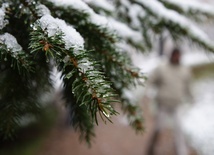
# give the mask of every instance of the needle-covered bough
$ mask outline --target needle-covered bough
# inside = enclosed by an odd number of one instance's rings
[[[146,78],[139,68],[135,67],[127,51],[129,49],[134,49],[137,51],[149,51],[155,44],[157,36],[164,31],[168,31],[174,39],[185,37],[209,51],[214,52],[214,46],[205,33],[186,17],[192,17],[191,10],[197,11],[200,16],[200,21],[211,19],[214,13],[190,4],[181,4],[171,0],[119,0],[113,1],[99,0],[1,0],[0,2],[0,138],[11,138],[22,125],[24,120],[33,116],[36,117],[44,106],[42,96],[52,89],[54,83],[51,79],[51,71],[56,67],[61,74],[61,78],[63,83],[63,96],[70,115],[70,124],[78,131],[80,131],[80,137],[89,142],[92,135],[94,137],[94,125],[98,123],[98,116],[104,121],[111,121],[111,116],[119,113],[115,109],[115,105],[121,104],[122,109],[126,114],[131,126],[138,131],[142,131],[144,127],[143,122],[142,111],[139,105],[130,97],[130,93],[127,95],[128,90],[134,86],[141,84]],[[189,10],[183,9],[183,5],[188,6]]]

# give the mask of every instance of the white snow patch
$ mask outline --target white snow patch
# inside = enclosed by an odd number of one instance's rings
[[[139,17],[141,17],[141,18],[145,16],[146,13],[145,12],[142,8],[142,7],[136,4],[134,4],[129,7],[129,11],[128,14],[131,20],[131,25],[135,28],[141,28],[142,30],[141,22],[139,21]]]
[[[44,5],[41,4],[36,7],[37,13],[39,16],[50,15],[51,13],[49,9]]]
[[[99,26],[103,26],[106,27],[108,23],[107,19],[106,18],[106,17],[100,15],[95,13],[87,4],[80,0],[76,1],[78,0],[49,0],[47,1],[53,2],[56,6],[65,7],[65,8],[68,7],[72,7],[74,9],[87,13],[89,16],[89,22],[93,23],[94,24]]]
[[[8,4],[7,3],[3,3],[1,8],[0,9],[0,30],[4,28],[8,23],[8,20],[5,19],[5,10],[7,6],[8,8]]]
[[[0,35],[0,45],[3,44],[5,44],[6,45],[8,50],[11,50],[9,51],[16,53],[14,52],[21,51],[22,49],[22,48],[17,42],[16,38],[12,35],[8,33],[7,33]]]
[[[75,56],[79,55],[84,48],[84,41],[80,34],[71,26],[66,24],[65,21],[57,18],[54,18],[50,15],[44,15],[39,19],[39,23],[42,29],[47,31],[48,35],[48,37],[51,37],[62,32],[63,32],[63,37],[62,35],[63,40],[65,43],[65,49],[69,50],[71,48],[75,48],[73,49],[73,53]],[[86,58],[82,58],[84,59],[78,60],[78,67],[81,72],[85,72],[87,71],[94,70],[94,69],[91,62]],[[64,61],[67,61],[67,56]],[[94,74],[93,72],[90,74]]]
[[[88,21],[96,25],[101,26],[107,27],[108,22],[106,18],[106,17],[100,15],[95,13],[87,4],[80,0],[76,1],[78,0],[47,0],[53,3],[57,6],[68,8],[66,7],[72,7],[74,9],[87,13],[89,15],[89,19]]]
[[[70,6],[75,9],[85,12],[90,13],[88,12],[93,12],[93,10],[85,3],[81,0],[47,0],[53,3],[57,6],[68,7]]]
[[[115,7],[106,0],[85,0],[83,1],[90,5],[92,5],[96,7],[101,8],[110,12],[111,12],[115,11]]]
[[[84,41],[80,34],[71,26],[66,24],[65,21],[57,18],[54,18],[50,15],[45,15],[39,19],[39,22],[42,29],[47,31],[48,32],[48,36],[51,37],[62,32],[63,32],[63,40],[65,43],[65,49],[69,50],[71,48],[75,48],[73,49],[73,53],[75,56],[79,55],[84,48]],[[94,69],[91,62],[86,58],[81,59],[83,60],[78,60],[78,67],[81,72],[85,72],[87,71],[94,70]],[[67,56],[64,61],[67,61]],[[55,87],[59,87],[59,83],[58,85]],[[92,71],[91,74],[94,74]]]
[[[71,26],[66,24],[65,21],[57,18],[54,18],[50,15],[43,15],[39,20],[41,28],[44,30],[46,29],[49,37],[53,36],[62,32],[64,33],[63,38],[64,43],[65,41],[65,47],[68,51],[71,47],[72,48],[82,49],[84,46],[84,41],[80,34]]]
[[[108,27],[108,23],[109,23],[106,17],[100,15],[95,13],[91,13],[90,16],[90,21],[94,24],[99,26]]]

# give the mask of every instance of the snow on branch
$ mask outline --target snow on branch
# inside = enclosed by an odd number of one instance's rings
[[[31,63],[32,64],[28,59],[29,58],[28,54],[25,53],[22,48],[18,43],[16,38],[12,35],[8,33],[3,33],[5,34],[0,35],[0,57],[5,59],[3,60],[6,61],[7,61],[7,57],[10,56],[12,58],[11,67],[17,67],[19,72],[20,73],[25,74],[25,72],[22,72],[22,69],[25,69],[27,72],[32,71],[33,67],[32,69]]]
[[[54,3],[56,6],[65,7],[70,7],[79,10],[88,14],[89,16],[88,22],[90,22],[95,25],[100,26],[104,28],[106,28],[112,32],[116,32],[117,35],[127,40],[132,40],[133,43],[141,43],[143,42],[143,38],[140,36],[139,32],[133,30],[126,25],[111,18],[107,18],[98,14],[97,14],[85,3],[81,1],[71,0],[49,0],[49,1]]]
[[[131,26],[135,28],[142,29],[142,25],[139,19],[140,18],[146,17],[145,16],[145,10],[142,9],[142,7],[136,4],[131,4],[129,8],[129,10],[128,14],[131,20]]]
[[[90,5],[94,6],[98,8],[100,8],[109,12],[111,12],[115,11],[116,8],[106,0],[83,0],[84,2]]]
[[[5,45],[7,49],[13,53],[13,55],[16,55],[16,51],[17,52],[22,50],[22,48],[17,42],[16,38],[12,35],[8,33],[6,33],[1,35],[0,36],[0,46],[3,45]]]
[[[161,0],[161,2],[172,5],[173,6],[179,7],[183,12],[188,13],[200,13],[211,16],[214,16],[214,7],[212,6],[201,2],[195,1],[185,0],[187,1],[181,0]]]
[[[50,15],[43,15],[39,20],[40,25],[42,29],[47,31],[48,33],[48,37],[54,36],[54,35],[62,33],[64,34],[62,38],[65,43],[65,47],[68,51],[71,47],[72,48],[82,49],[84,46],[84,41],[80,34],[71,26],[66,24],[65,21],[57,18],[55,18]]]
[[[50,10],[44,5],[38,5],[36,9],[39,16],[43,16],[38,20],[39,22],[39,26],[43,29],[41,30],[46,30],[48,34],[48,37],[51,37],[57,34],[63,33],[63,34],[62,38],[65,43],[65,49],[69,50],[71,48],[83,49],[84,45],[84,40],[80,34],[70,25],[66,24],[65,21],[57,18],[52,17],[50,14]]]
[[[39,25],[42,29],[42,30],[47,32],[48,33],[48,37],[52,37],[58,34],[61,34],[62,32],[62,37],[63,41],[65,44],[65,49],[68,50],[73,49],[73,54],[76,56],[78,56],[84,48],[84,41],[81,35],[71,26],[66,24],[65,21],[57,18],[52,17],[51,15],[44,15],[37,21],[39,21]],[[86,58],[81,61],[78,62],[78,68],[83,72],[90,70],[93,70],[92,63]],[[68,60],[70,59],[68,56]]]
[[[65,7],[65,8],[70,6],[75,9],[82,11],[90,12],[94,12],[93,11],[87,4],[80,0],[48,0],[48,1],[53,3],[57,6],[61,6]]]
[[[124,16],[128,16],[128,17],[130,21],[127,22],[130,23],[130,26],[135,29],[141,29],[142,25],[141,27],[141,22],[139,21],[139,17],[142,18],[145,16],[145,12],[141,6],[140,5],[131,3],[129,0],[122,0],[124,1],[115,2],[117,7],[117,12],[119,12],[119,18],[121,18],[121,13]]]
[[[8,6],[8,4],[7,3],[3,3],[1,8],[0,9],[0,30],[4,28],[8,23],[8,20],[5,19],[5,11],[7,10],[5,10]]]
[[[135,43],[143,43],[143,39],[144,40],[140,32],[133,30],[125,24],[121,22],[117,21],[116,20],[112,18],[108,18],[109,24],[109,28],[113,30],[111,31],[116,31],[117,35],[128,40],[129,39],[130,39]]]
[[[37,13],[39,17],[46,15],[50,15],[51,13],[49,9],[44,5],[42,4],[40,4],[36,6],[36,13]]]
[[[96,109],[92,112],[93,118],[96,114],[97,108],[108,120],[111,115],[116,113],[110,104],[114,101],[111,98],[115,96],[114,92],[111,87],[109,82],[105,80],[104,73],[100,72],[98,68],[99,63],[89,58],[89,52],[85,51],[83,46],[84,42],[83,38],[80,35],[73,27],[66,24],[64,20],[52,17],[51,15],[43,15],[35,24],[34,30],[31,34],[31,44],[32,52],[41,51],[41,49],[47,53],[51,53],[50,55],[55,59],[62,59],[56,63],[64,61],[61,72],[62,71],[63,76],[64,84],[69,86],[77,100],[81,105],[85,104],[86,106],[91,108],[93,105]],[[66,83],[67,79],[72,80],[75,75],[75,79],[71,85]],[[44,48],[47,44],[51,48]],[[40,36],[42,40],[38,40],[38,36]],[[62,48],[64,44],[65,48]]]
[[[178,13],[172,10],[165,8],[165,6],[163,4],[156,0],[135,0],[133,1],[143,6],[149,12],[159,20],[164,22],[170,25],[172,24],[178,26],[178,27],[186,32],[188,37],[190,37],[193,41],[197,42],[212,51],[214,51],[214,46],[213,46],[211,41],[206,34],[201,29],[196,26],[189,20],[183,16],[182,16]]]

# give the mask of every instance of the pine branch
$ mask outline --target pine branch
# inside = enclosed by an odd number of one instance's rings
[[[191,39],[194,42],[198,44],[209,51],[213,52],[214,51],[214,47],[209,39],[206,34],[192,23],[186,18],[180,15],[176,12],[172,10],[170,10],[166,8],[159,2],[155,0],[145,1],[147,0],[130,0],[134,3],[136,3],[140,5],[147,10],[150,14],[156,18],[156,22],[154,23],[153,21],[153,25],[160,30],[167,29],[172,35],[176,34],[176,36],[180,36],[182,35],[186,37]],[[157,13],[156,9],[157,10],[158,8],[159,12]]]
[[[21,127],[21,122],[22,118],[29,114],[37,115],[41,109],[41,102],[39,99],[46,91],[51,89],[50,70],[53,65],[57,66],[58,70],[62,72],[62,78],[64,86],[63,91],[65,100],[70,113],[70,123],[76,130],[80,132],[80,138],[84,138],[89,144],[94,134],[94,126],[100,116],[104,121],[111,121],[110,116],[118,113],[113,109],[113,104],[121,102],[122,109],[126,114],[131,125],[139,131],[143,129],[143,124],[142,111],[127,91],[134,86],[142,84],[141,80],[145,80],[145,76],[140,73],[138,68],[133,66],[132,62],[126,51],[125,47],[130,46],[142,51],[147,50],[156,45],[152,37],[167,30],[176,39],[183,37],[188,38],[205,49],[213,52],[214,48],[213,44],[201,30],[186,18],[183,15],[187,16],[193,12],[200,11],[202,16],[207,16],[212,15],[212,11],[199,8],[188,5],[189,10],[185,10],[180,4],[174,3],[170,0],[130,0],[112,1],[111,5],[106,1],[87,1],[88,5],[83,1],[72,0],[68,1],[52,0],[0,0],[0,7],[0,110],[0,137],[11,137],[15,130]],[[118,46],[123,44],[127,45],[123,47]],[[50,65],[53,59],[54,64]]]
[[[140,106],[140,105],[137,104],[132,101],[126,96],[127,94],[123,92],[126,90],[124,90],[121,95],[122,97],[121,96],[122,105],[122,109],[127,116],[128,119],[130,124],[136,132],[140,132],[144,131],[144,119],[142,114],[143,114],[142,110]]]
[[[117,9],[114,13],[113,16],[117,21],[122,21],[114,24],[119,26],[113,26],[117,28],[118,28],[120,33],[126,35],[125,37],[119,33],[118,34],[118,35],[127,40],[127,44],[129,44],[135,48],[136,48],[141,52],[147,51],[151,49],[152,46],[151,41],[151,35],[149,35],[148,36],[150,27],[148,27],[146,26],[146,22],[141,20],[146,17],[145,16],[146,12],[145,11],[141,6],[137,4],[133,4],[127,0],[122,0],[124,1],[113,1]],[[121,25],[119,25],[123,23],[125,23],[128,28],[129,26],[129,29],[125,30],[125,28]],[[134,33],[136,33],[139,35],[134,35]],[[132,34],[130,37],[129,34]],[[128,32],[126,33],[123,32]]]
[[[102,61],[106,75],[110,78],[113,83],[113,86],[119,95],[119,99],[121,100],[122,107],[124,111],[127,115],[130,123],[137,131],[142,131],[143,129],[143,122],[142,111],[140,107],[135,103],[131,100],[125,95],[123,90],[136,85],[141,84],[140,79],[144,79],[145,77],[140,74],[138,69],[136,68],[131,68],[123,65],[126,64],[132,66],[130,60],[125,55],[125,53],[119,53],[118,51],[116,52],[112,49],[109,46],[108,50],[109,49],[108,51],[104,51],[101,53],[97,53],[103,55],[98,57],[102,58]]]
[[[63,80],[65,84],[64,87],[63,95],[64,93],[64,98],[66,101],[66,107],[68,108],[70,117],[69,119],[69,123],[73,126],[75,130],[80,132],[80,140],[85,140],[89,145],[90,147],[91,142],[91,138],[95,136],[94,129],[94,125],[93,121],[91,117],[91,113],[88,110],[86,106],[87,105],[83,105],[79,106],[79,104],[76,100],[73,93],[71,93],[72,83],[73,83],[75,79],[69,78],[71,79],[66,79],[68,78],[64,79]],[[67,75],[71,69],[66,69],[68,70],[63,70],[62,76],[63,75]],[[61,66],[59,66],[59,70],[62,70],[63,65]]]
[[[33,70],[33,65],[32,67],[33,62],[29,60],[29,55],[28,55],[23,51],[21,46],[18,44],[16,39],[15,38],[15,37],[8,33],[4,33],[6,34],[0,35],[0,62],[5,62],[9,60],[11,64],[10,67],[11,67],[15,70],[18,70],[19,73],[25,76],[30,72],[34,71]]]
[[[22,126],[21,122],[22,118],[29,114],[32,114],[36,116],[40,113],[41,109],[41,103],[40,99],[46,89],[50,90],[50,86],[48,85],[49,81],[47,81],[47,77],[50,76],[47,71],[42,68],[37,66],[33,72],[28,73],[28,76],[24,76],[9,66],[11,64],[8,59],[6,62],[1,62],[1,66],[5,66],[4,70],[1,74],[0,79],[0,92],[1,96],[0,101],[0,110],[1,108],[0,117],[0,137],[6,139],[10,138],[14,138],[16,131]],[[45,75],[43,76],[40,75]]]
[[[13,138],[17,130],[22,126],[21,121],[23,117],[30,114],[38,115],[41,110],[41,101],[39,101],[42,94],[47,88],[50,89],[49,84],[48,86],[49,81],[45,80],[50,76],[47,71],[48,70],[43,70],[44,67],[37,66],[33,64],[30,64],[34,66],[26,66],[26,62],[30,62],[26,55],[21,55],[24,53],[18,53],[16,58],[25,58],[23,62],[23,59],[22,60],[20,65],[19,63],[20,61],[15,59],[9,55],[3,59],[0,59],[1,70],[0,79],[0,92],[1,96],[0,101],[0,110],[1,108],[0,117],[0,137],[4,139]],[[16,61],[17,62],[16,66],[12,64]],[[1,53],[5,51],[4,49],[1,49]],[[34,69],[33,72],[31,70],[27,70],[32,68]],[[44,77],[40,76],[44,74]],[[4,59],[7,58],[7,60]]]
[[[40,18],[39,17],[35,9],[36,7],[36,3],[35,2],[30,0],[31,1],[24,0],[20,0],[20,1],[23,6],[24,7],[30,10],[28,12],[32,13],[30,14],[33,15],[34,18],[36,19]]]
[[[35,24],[34,31],[31,32],[31,45],[32,53],[37,52],[45,52],[48,60],[50,56],[54,59],[64,75],[63,76],[64,85],[67,91],[70,90],[70,94],[73,94],[75,100],[71,102],[75,102],[77,103],[72,103],[71,107],[78,105],[81,109],[86,107],[87,113],[91,113],[91,117],[92,121],[97,121],[97,111],[103,119],[103,116],[110,121],[110,115],[116,114],[116,111],[112,108],[111,104],[118,101],[113,99],[115,95],[109,84],[105,79],[102,72],[99,71],[99,64],[95,61],[88,59],[88,52],[84,51],[81,46],[75,48],[75,44],[67,45],[65,40],[67,34],[63,34],[62,29],[59,28],[58,33],[51,33],[52,35],[50,37],[50,28],[54,28],[50,24],[55,24],[56,20],[50,16],[48,18],[52,18],[52,20],[48,22],[47,20],[42,20],[43,16],[37,24]],[[85,124],[82,119],[77,121],[81,121],[86,127],[88,126],[86,122]],[[88,130],[91,132],[85,132],[88,133],[93,133],[87,127],[84,130]],[[44,28],[43,21],[47,22]],[[77,122],[75,124],[81,124],[81,122]],[[84,129],[80,126],[80,131]],[[85,137],[89,136],[86,134]],[[40,27],[43,25],[43,28]],[[68,26],[70,29],[72,28]]]
[[[0,67],[1,65],[0,73],[0,110],[0,137],[6,139],[10,138],[14,138],[15,134],[18,129],[22,127],[22,119],[27,116],[32,114],[36,116],[40,113],[41,109],[41,97],[45,91],[50,90],[50,78],[49,67],[44,62],[41,54],[36,57],[29,54],[26,45],[28,45],[27,28],[25,27],[30,27],[30,23],[31,17],[30,13],[23,12],[23,10],[14,3],[19,5],[19,1],[11,1],[3,5],[5,13],[4,18],[0,22],[4,26],[2,30],[0,30],[4,33],[0,35]],[[26,18],[26,14],[30,15]]]
[[[115,20],[106,18],[103,16],[97,14],[87,6],[82,10],[78,8],[79,9],[74,8],[76,7],[71,4],[73,3],[69,3],[65,5],[58,5],[53,7],[55,7],[53,12],[52,13],[60,18],[64,19],[69,23],[75,26],[80,33],[82,34],[86,33],[93,32],[100,37],[104,38],[111,41],[113,43],[117,41],[118,40],[115,34],[117,34],[117,36],[121,37],[126,40],[130,44],[144,51],[145,47],[146,46],[142,43],[144,42],[142,37],[141,36],[138,32],[131,29],[124,24]],[[55,4],[51,3],[45,2],[46,5],[51,6]],[[88,34],[82,36],[84,36],[84,38],[88,36],[92,37],[92,35]],[[63,12],[59,14],[54,12]],[[100,22],[97,21],[102,21]],[[126,33],[123,32],[125,31]]]
[[[194,19],[196,19],[196,21],[203,21],[211,19],[214,17],[214,8],[211,6],[210,5],[199,2],[186,1],[166,0],[160,0],[167,8],[172,9],[180,13],[190,17]]]
[[[7,3],[3,3],[1,4],[0,13],[0,33],[2,29],[8,24],[8,20],[5,18],[7,18],[6,15],[7,7],[8,9],[8,4]]]
[[[110,41],[113,43],[117,41],[117,39],[116,35],[115,35],[107,29],[106,25],[102,27],[102,23],[97,23],[97,21],[104,21],[108,22],[105,18],[100,16],[96,14],[86,5],[82,4],[85,7],[81,8],[77,8],[75,5],[75,2],[72,6],[72,2],[67,4],[68,3],[62,4],[54,4],[51,0],[47,0],[43,2],[43,3],[49,7],[51,7],[51,13],[55,16],[61,19],[65,19],[64,20],[72,25],[82,34],[86,41],[89,36],[92,37],[94,36],[90,34],[90,32],[94,32],[99,38],[105,38],[105,39]],[[88,36],[87,38],[85,37]],[[86,47],[87,49],[87,44]]]
[[[100,1],[102,2],[98,1],[87,1],[83,0],[84,2],[88,4],[92,9],[93,7],[93,10],[96,10],[94,11],[100,14],[100,13],[102,14],[104,12],[109,15],[111,15],[115,10],[116,12],[116,8],[111,4],[107,1],[105,0]]]

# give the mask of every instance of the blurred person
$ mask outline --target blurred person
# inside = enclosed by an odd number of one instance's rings
[[[155,116],[155,122],[154,133],[151,139],[151,143],[148,150],[148,155],[154,155],[154,148],[160,134],[160,132],[166,129],[170,129],[173,133],[175,145],[176,155],[188,155],[188,150],[184,136],[179,122],[178,113],[178,107],[183,103],[184,99],[189,99],[192,103],[192,96],[190,88],[191,78],[191,73],[189,68],[181,65],[180,63],[181,55],[181,51],[177,48],[173,49],[169,58],[169,61],[165,63],[158,66],[151,75],[148,80],[145,92],[145,97],[148,102],[148,98],[149,100],[148,93],[148,89],[153,88],[157,90],[156,94],[154,98],[157,104]]]

